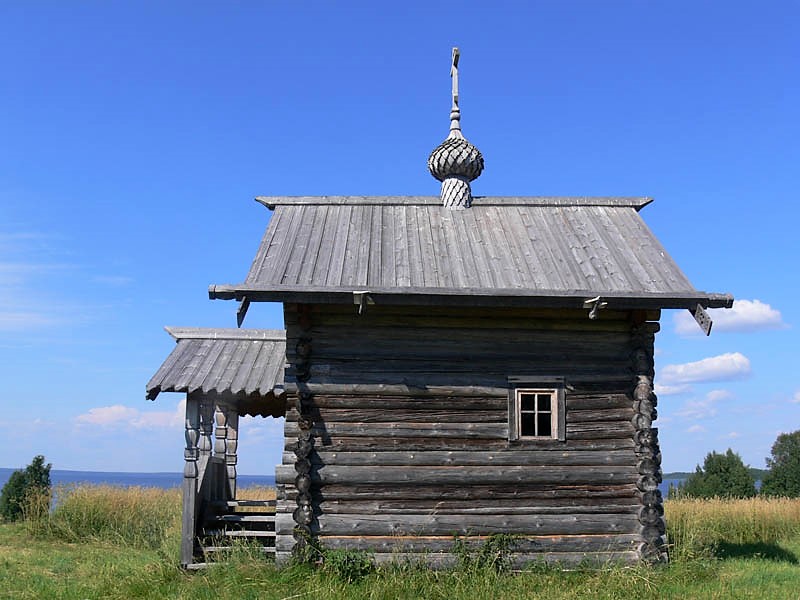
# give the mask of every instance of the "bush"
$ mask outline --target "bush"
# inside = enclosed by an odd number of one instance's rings
[[[52,465],[44,463],[44,456],[38,454],[25,469],[13,472],[11,476],[0,492],[0,516],[7,521],[13,521],[24,517],[27,501],[33,497],[40,498],[44,496],[49,498],[51,486],[50,473]]]
[[[688,477],[685,484],[681,486],[679,495],[700,498],[749,498],[756,495],[755,481],[739,455],[728,449],[724,455],[712,452],[707,455],[702,469],[698,464],[695,472]]]
[[[511,553],[517,540],[516,536],[509,534],[493,534],[487,538],[475,548],[471,548],[467,540],[458,536],[455,538],[452,551],[457,560],[456,567],[460,570],[466,572],[487,571],[502,572],[507,570],[511,564]]]
[[[763,494],[773,496],[800,497],[800,431],[786,434],[780,434],[773,445],[771,451],[772,457],[765,459],[770,470],[763,480],[761,490]]]
[[[353,550],[335,550],[327,549],[324,552],[323,565],[323,570],[334,575],[341,580],[348,583],[353,583],[374,572],[376,568],[374,561],[371,555],[365,551]]]

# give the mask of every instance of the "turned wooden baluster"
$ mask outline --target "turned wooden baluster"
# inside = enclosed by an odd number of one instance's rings
[[[228,415],[227,439],[225,459],[229,489],[232,498],[236,498],[237,478],[237,463],[238,433],[239,413],[234,409],[230,409]]]
[[[185,462],[184,467],[182,519],[181,562],[185,567],[193,562],[198,486],[198,467],[197,463],[199,452],[198,446],[200,423],[200,408],[198,400],[187,397],[185,413],[185,449],[184,454]]]

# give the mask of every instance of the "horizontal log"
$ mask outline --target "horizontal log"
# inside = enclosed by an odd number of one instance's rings
[[[367,396],[339,396],[316,394],[311,402],[320,409],[386,409],[409,410],[438,410],[481,411],[507,410],[507,396],[508,390],[504,388],[502,397],[450,397],[435,397],[428,395],[421,397],[413,397],[408,395],[394,396],[381,395]]]
[[[639,534],[597,534],[595,535],[538,536],[520,537],[512,541],[511,550],[516,553],[547,552],[591,552],[632,551],[643,541]],[[319,541],[325,548],[369,551],[375,553],[385,553],[402,552],[406,553],[443,552],[453,552],[455,540],[454,535],[442,536],[339,536],[319,535]],[[469,551],[478,551],[486,542],[488,536],[459,537],[460,542],[466,546]]]
[[[566,451],[559,448],[551,450],[519,450],[507,448],[496,451],[443,451],[439,450],[417,451],[353,452],[333,452],[318,448],[310,457],[313,465],[388,466],[463,466],[467,465],[544,466],[572,466],[576,465],[591,466],[603,465],[608,466],[636,466],[638,459],[631,450],[610,450],[601,452],[588,450],[574,450]],[[284,464],[293,464],[297,457],[291,452],[287,452],[284,457]]]
[[[407,438],[388,438],[338,436],[334,438],[327,436],[315,440],[317,450],[336,451],[394,451],[398,450],[413,451],[438,450],[447,451],[496,451],[510,448],[519,449],[528,447],[526,442],[510,442],[505,438],[500,439],[462,438],[431,438],[427,437]],[[609,450],[634,449],[634,441],[628,437],[604,439],[569,439],[565,442],[554,444],[553,448],[559,450]],[[293,451],[295,440],[291,436],[285,440],[285,450]]]
[[[370,312],[358,316],[357,307],[350,305],[324,304],[304,304],[303,310],[308,311],[314,321],[322,321],[330,315],[347,315],[356,320],[366,316],[401,315],[407,318],[436,316],[444,318],[463,318],[469,320],[479,318],[490,318],[494,315],[506,318],[537,319],[561,319],[588,320],[586,310],[573,308],[501,307],[486,308],[482,307],[448,306],[424,306],[383,304],[370,306]],[[604,309],[598,313],[598,321],[622,320],[630,322],[632,315],[631,311],[624,310]],[[288,323],[297,323],[299,304],[284,303],[284,316]],[[661,311],[654,309],[639,312],[645,321],[659,321]]]
[[[439,330],[462,329],[467,325],[474,329],[483,330],[511,330],[605,332],[630,332],[631,326],[629,322],[621,319],[593,320],[587,319],[585,314],[578,318],[537,317],[523,318],[516,316],[498,316],[493,318],[487,313],[477,316],[469,317],[446,315],[410,315],[399,312],[392,314],[382,314],[371,310],[355,317],[351,314],[326,315],[313,319],[315,328],[351,328],[355,325],[366,328],[425,328],[431,330]]]
[[[392,381],[385,381],[387,375],[373,376],[373,381],[336,380],[332,379],[329,364],[327,369],[316,368],[315,379],[305,382],[303,388],[316,395],[342,395],[374,397],[383,395],[421,398],[426,397],[484,397],[507,398],[509,390],[506,371],[491,378],[486,377],[482,378],[483,383],[476,382],[475,377],[470,376],[466,385],[464,377],[450,377],[449,381],[444,382],[442,374],[437,374],[436,380],[424,380],[417,375],[412,379],[402,381],[402,374],[392,375]],[[630,390],[634,382],[633,375],[626,369],[614,374],[572,373],[568,379],[569,388],[578,390],[624,393]],[[287,394],[297,393],[297,387],[289,377],[284,384]],[[532,376],[553,374],[545,372],[534,372],[530,366],[518,373]]]
[[[483,505],[477,501],[429,500],[412,499],[398,500],[326,500],[319,505],[319,513],[324,514],[361,514],[365,515],[396,514],[511,515],[529,515],[552,514],[572,515],[585,514],[635,514],[639,516],[639,522],[645,524],[642,517],[642,507],[637,498],[613,499],[613,503],[606,498],[598,499],[575,499],[540,501],[528,499],[515,499],[493,500]],[[647,524],[656,523],[652,519]]]
[[[471,535],[487,535],[499,533],[517,534],[558,535],[609,533],[636,534],[641,527],[634,514],[575,515],[433,515],[366,515],[320,514],[312,526],[312,532],[317,535],[324,531],[328,535],[400,535],[404,534]]]
[[[507,439],[508,433],[508,423],[406,423],[386,422],[384,423],[315,423],[311,434],[324,440],[327,436],[334,437],[339,435],[353,437],[381,437],[386,438],[437,437]],[[299,431],[296,423],[286,421],[285,428],[286,437],[296,438]]]
[[[445,422],[454,423],[507,423],[508,419],[507,405],[501,410],[473,410],[461,411],[455,405],[449,410],[418,409],[412,410],[405,408],[386,408],[378,410],[374,408],[360,409],[345,409],[313,408],[310,412],[311,417],[315,422],[370,423],[390,422],[429,423]],[[299,414],[294,410],[289,410],[286,415],[287,421],[297,421]],[[633,415],[631,408],[629,420]]]
[[[634,414],[633,408],[629,406],[624,408],[608,408],[585,410],[578,410],[567,408],[566,415],[566,423],[595,423],[613,421],[630,421]]]
[[[571,484],[534,484],[496,485],[450,485],[390,486],[378,484],[350,484],[346,485],[332,484],[313,491],[314,500],[317,504],[329,501],[346,500],[422,500],[445,501],[460,500],[470,502],[498,501],[519,499],[527,501],[546,502],[566,501],[580,504],[590,501],[599,501],[606,499],[639,498],[639,493],[634,484],[575,485]],[[287,485],[286,499],[292,502],[289,511],[293,510],[296,492]]]
[[[633,407],[633,401],[631,397],[626,394],[614,393],[588,394],[578,394],[568,391],[566,395],[566,406],[568,411],[577,410],[588,410],[621,409]]]
[[[600,423],[573,423],[567,422],[566,429],[566,434],[568,439],[592,439],[615,438],[632,438],[634,431],[634,426],[629,422],[612,421]]]
[[[592,485],[607,483],[615,483],[626,484],[634,482],[639,478],[635,468],[618,466],[612,467],[601,466],[589,467],[538,467],[534,469],[527,467],[507,467],[500,469],[496,467],[397,467],[326,466],[312,471],[312,481],[318,485],[343,484],[428,485],[432,484],[445,485],[514,484],[546,483],[551,484],[566,483]],[[293,483],[296,473],[293,466],[279,465],[276,469],[276,483]]]
[[[620,551],[618,552],[600,552],[586,553],[580,552],[570,553],[566,552],[514,553],[510,555],[510,568],[517,570],[523,570],[533,565],[542,563],[565,568],[593,565],[597,567],[602,567],[610,565],[633,565],[640,561],[639,551]],[[448,553],[379,553],[372,556],[377,564],[420,564],[430,568],[437,569],[451,568],[458,563],[458,556]]]

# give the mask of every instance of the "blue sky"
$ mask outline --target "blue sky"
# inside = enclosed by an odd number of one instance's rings
[[[656,197],[641,215],[699,290],[734,293],[737,308],[718,319],[710,339],[699,336],[683,314],[665,310],[657,343],[659,421],[665,470],[691,469],[711,450],[735,449],[750,465],[761,467],[778,432],[800,430],[800,379],[797,364],[798,263],[796,179],[799,161],[798,3],[684,2],[414,2],[0,2],[0,361],[4,468],[22,466],[39,452],[63,470],[180,471],[183,451],[180,394],[162,394],[155,403],[144,401],[144,385],[174,345],[162,326],[235,326],[235,303],[207,300],[208,284],[242,282],[269,217],[255,195],[437,194],[438,184],[425,169],[426,156],[448,133],[450,47],[461,47],[460,81],[463,131],[485,156],[486,170],[473,185],[475,195],[631,195]],[[240,473],[270,474],[279,456],[280,425],[268,420],[248,420],[241,433]],[[281,328],[277,305],[252,305],[246,326]]]

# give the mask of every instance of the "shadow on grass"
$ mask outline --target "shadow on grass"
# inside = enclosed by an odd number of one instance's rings
[[[761,542],[755,543],[743,543],[739,544],[735,543],[721,542],[717,547],[715,553],[717,557],[722,559],[737,558],[757,558],[779,562],[785,562],[793,564],[798,564],[798,559],[795,554],[775,544],[765,543]]]

